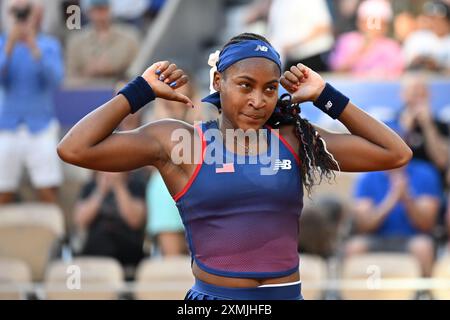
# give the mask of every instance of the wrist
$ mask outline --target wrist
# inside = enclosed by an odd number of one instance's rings
[[[313,104],[322,111],[327,114],[334,119],[340,118],[339,117],[349,103],[349,98],[344,95],[328,83],[324,83],[324,87],[316,99],[313,100]]]
[[[316,102],[324,90],[326,86],[326,82],[324,80],[323,83],[319,86],[317,90],[314,94],[312,98],[311,102],[316,103]]]
[[[124,95],[127,99],[130,105],[132,115],[138,111],[156,98],[156,96],[152,88],[148,82],[141,76],[139,76],[132,81],[127,84],[122,90],[120,90],[118,94]]]

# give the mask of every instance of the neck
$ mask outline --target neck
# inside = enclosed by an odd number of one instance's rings
[[[226,130],[231,129],[229,130],[234,130],[236,129],[228,118],[222,113],[219,117],[218,120],[219,129],[224,137],[226,137]]]
[[[232,150],[240,150],[244,149],[245,154],[256,154],[262,152],[267,149],[267,138],[264,134],[265,139],[264,140],[265,144],[261,147],[259,130],[257,130],[256,135],[256,139],[246,139],[245,135],[237,134],[234,130],[238,130],[240,128],[235,128],[230,120],[222,113],[218,119],[218,126],[223,138],[225,145],[231,146],[235,149]],[[233,136],[233,141],[227,141],[227,130],[233,130]]]

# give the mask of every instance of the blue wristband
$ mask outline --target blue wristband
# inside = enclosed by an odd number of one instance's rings
[[[148,83],[141,75],[132,81],[127,84],[124,88],[120,90],[118,94],[121,94],[125,96],[129,102],[131,109],[131,113],[133,114],[135,113],[150,102],[154,100],[156,96],[150,85]]]
[[[314,105],[332,118],[335,119],[339,118],[339,117],[345,108],[349,104],[350,99],[337,90],[327,82],[324,89],[320,95],[314,103]]]

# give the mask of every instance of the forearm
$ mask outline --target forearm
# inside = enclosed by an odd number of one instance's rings
[[[99,211],[102,202],[104,198],[100,193],[94,192],[90,197],[77,205],[74,215],[75,219],[75,223],[78,227],[82,229],[86,229],[90,225],[97,215]]]
[[[338,119],[349,131],[353,135],[361,137],[374,145],[374,147],[378,147],[378,153],[381,159],[384,159],[385,162],[394,163],[402,163],[406,162],[405,159],[409,159],[412,153],[411,151],[404,141],[392,130],[384,124],[378,121],[356,106],[352,103],[349,103],[341,114]]]
[[[145,206],[144,202],[133,197],[130,193],[125,186],[119,186],[115,188],[115,194],[120,214],[130,227],[137,229],[141,226],[143,221],[145,217]]]
[[[434,223],[434,219],[432,218],[434,214],[430,212],[427,212],[421,208],[416,203],[414,199],[408,196],[402,200],[408,215],[413,225],[423,232],[427,232],[431,231],[431,229]]]
[[[425,138],[426,143],[425,144],[425,148],[428,155],[439,169],[444,170],[447,168],[449,152],[448,145],[446,141],[441,137],[433,123],[425,123],[422,127]]]
[[[369,210],[362,212],[358,215],[357,224],[358,229],[362,232],[369,233],[377,230],[395,206],[397,202],[397,198],[392,195],[392,192],[390,192],[379,205],[376,206]]]

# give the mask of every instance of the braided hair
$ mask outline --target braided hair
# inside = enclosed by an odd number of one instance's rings
[[[279,128],[283,125],[294,125],[296,137],[299,139],[300,145],[298,152],[301,160],[300,168],[300,172],[303,184],[310,197],[313,186],[321,183],[324,178],[329,182],[336,177],[333,170],[339,170],[339,166],[333,155],[328,152],[326,147],[326,143],[309,121],[301,117],[301,110],[299,104],[293,104],[291,100],[293,98],[288,94],[284,94],[279,99],[273,113],[266,124],[274,128]],[[243,33],[234,37],[222,47],[222,52],[227,46],[248,40],[260,40],[270,44],[270,43],[265,37],[251,33]]]

